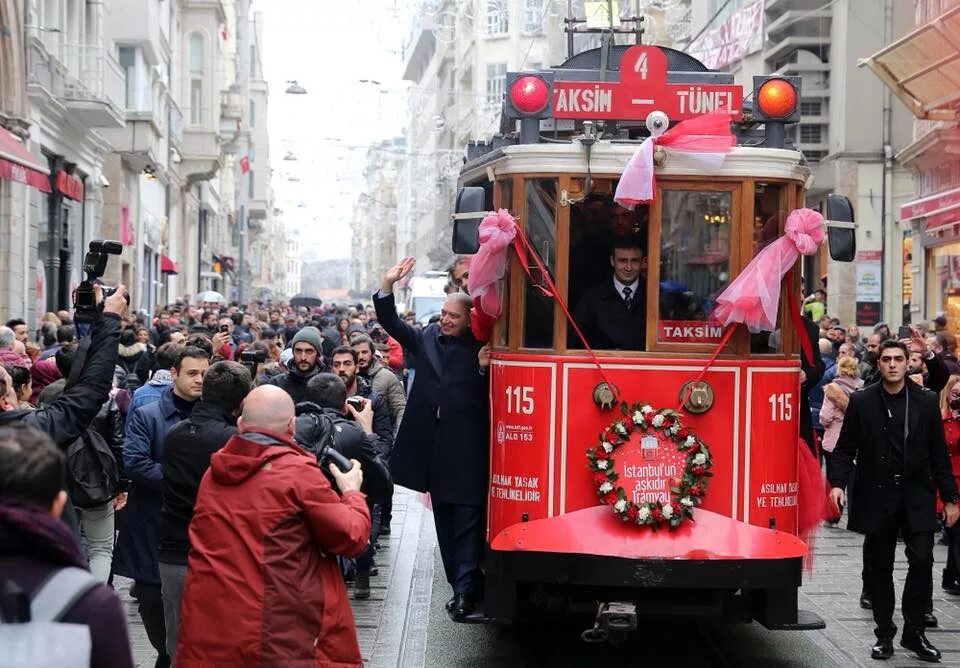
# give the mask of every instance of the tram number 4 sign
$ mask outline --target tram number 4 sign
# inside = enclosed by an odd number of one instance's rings
[[[597,120],[601,119],[622,120],[644,120],[649,113],[656,110],[663,111],[672,121],[688,119],[718,110],[727,110],[733,115],[739,115],[742,109],[742,88],[734,84],[672,84],[667,82],[667,60],[665,54],[656,47],[640,45],[629,48],[622,57],[620,67],[620,81],[555,81],[553,85],[552,118]]]

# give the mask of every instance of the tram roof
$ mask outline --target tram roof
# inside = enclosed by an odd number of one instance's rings
[[[517,174],[585,174],[588,169],[587,155],[580,143],[562,142],[555,143],[519,144],[500,147],[463,166],[460,179],[461,185],[472,184],[489,177],[488,168],[493,170],[495,176]],[[805,182],[811,173],[801,152],[796,150],[737,146],[727,155],[719,172],[706,172],[703,167],[681,151],[668,151],[666,163],[656,170],[657,176],[681,176],[704,177],[714,176],[751,177],[761,179],[779,179]],[[592,146],[589,162],[590,172],[597,177],[621,174],[638,147],[640,142],[630,141],[599,140]]]

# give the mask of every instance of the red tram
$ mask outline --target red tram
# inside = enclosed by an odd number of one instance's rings
[[[800,292],[798,277],[782,287],[781,328],[756,335],[739,326],[718,352],[724,329],[709,320],[712,300],[769,239],[783,234],[786,214],[802,205],[810,173],[800,151],[785,146],[784,126],[798,119],[799,79],[775,76],[756,81],[755,90],[771,82],[747,110],[731,74],[711,72],[687,54],[652,46],[611,47],[609,72],[600,71],[601,49],[580,53],[552,70],[508,74],[502,137],[469,147],[454,219],[454,251],[476,253],[479,212],[508,208],[533,251],[525,267],[515,252],[502,287],[503,312],[494,329],[491,374],[490,474],[487,527],[485,614],[501,624],[547,613],[596,612],[598,634],[629,630],[643,614],[727,615],[756,620],[773,629],[823,628],[820,618],[798,612],[797,597],[807,545],[797,536],[798,438],[800,363],[796,333],[787,312],[787,291]],[[606,380],[625,402],[680,409],[684,425],[709,447],[713,475],[690,520],[660,531],[620,520],[599,498],[586,453],[619,414]],[[610,273],[609,237],[627,229],[645,243],[646,330],[641,350],[584,350],[553,290],[574,309],[589,283]],[[672,124],[718,109],[727,110],[738,140],[720,167],[707,169],[683,151],[657,151],[654,200],[629,212],[612,204],[618,180],[648,129],[644,121],[652,111],[662,111]],[[633,434],[619,450],[617,474],[628,500],[666,499],[677,480],[677,462],[660,456]],[[851,215],[828,230],[834,259],[853,259]],[[685,385],[701,376],[691,393]]]

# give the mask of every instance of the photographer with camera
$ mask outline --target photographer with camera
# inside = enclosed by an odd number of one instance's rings
[[[245,399],[238,432],[211,458],[210,469],[201,482],[189,531],[189,564],[183,594],[177,653],[178,664],[197,666],[361,666],[362,660],[348,598],[335,555],[354,556],[366,546],[371,522],[360,490],[366,473],[355,460],[347,474],[332,465],[325,467],[342,493],[337,495],[314,458],[294,442],[295,410],[289,395],[270,385],[255,388]]]
[[[9,374],[0,367],[0,426],[19,421],[46,432],[61,450],[66,449],[89,427],[107,399],[112,386],[118,351],[120,321],[127,308],[126,291],[121,284],[104,300],[99,286],[94,286],[95,295],[93,303],[97,315],[89,324],[89,339],[85,346],[85,355],[74,363],[74,369],[64,391],[57,400],[38,410],[17,409],[18,403]]]
[[[364,481],[362,489],[370,503],[378,503],[392,495],[393,485],[390,473],[379,454],[378,439],[373,426],[374,418],[371,401],[353,396],[348,404],[346,387],[341,377],[331,373],[320,373],[310,379],[305,390],[305,401],[296,405],[296,440],[302,447],[316,455],[326,471],[324,458],[328,449],[333,449],[347,459],[358,460],[363,467]]]

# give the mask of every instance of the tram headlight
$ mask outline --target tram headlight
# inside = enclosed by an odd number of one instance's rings
[[[772,77],[754,77],[754,97],[753,114],[755,119],[760,122],[773,121],[791,123],[800,121],[799,105],[800,95],[800,77],[790,76],[774,76]]]

